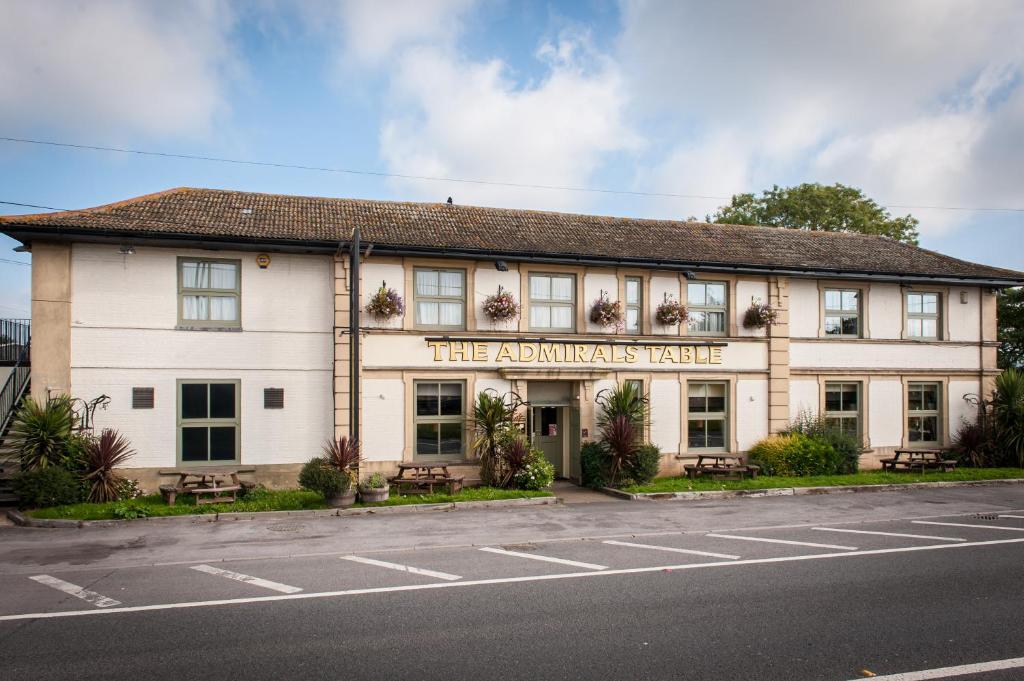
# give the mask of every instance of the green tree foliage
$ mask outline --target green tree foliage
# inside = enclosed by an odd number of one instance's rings
[[[815,183],[805,183],[794,187],[782,188],[777,185],[757,196],[751,193],[734,195],[729,205],[721,207],[712,215],[707,216],[708,222],[769,226],[818,231],[837,231],[881,235],[914,245],[918,244],[917,219],[908,214],[902,217],[892,217],[889,212],[865,195],[862,190],[840,184],[828,186]]]
[[[998,368],[1024,367],[1024,288],[1015,288],[1002,291],[998,294],[997,304],[998,326],[998,339],[1001,343],[998,352]]]

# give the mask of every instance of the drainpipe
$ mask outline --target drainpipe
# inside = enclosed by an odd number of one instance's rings
[[[360,311],[360,231],[359,227],[354,227],[350,252],[350,332],[350,425],[349,432],[351,441],[358,443],[360,436],[360,335],[359,329]]]

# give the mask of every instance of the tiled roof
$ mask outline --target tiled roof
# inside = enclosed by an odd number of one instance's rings
[[[0,217],[0,231],[28,234],[35,231],[53,232],[55,227],[81,232],[125,233],[136,237],[169,235],[247,239],[261,242],[298,241],[326,244],[349,240],[353,226],[361,227],[363,241],[381,246],[471,250],[507,254],[610,258],[696,265],[721,265],[923,276],[1024,281],[1024,273],[967,262],[889,239],[867,235],[677,221],[611,217],[458,205],[292,196],[207,189],[180,188],[94,208],[38,215]]]

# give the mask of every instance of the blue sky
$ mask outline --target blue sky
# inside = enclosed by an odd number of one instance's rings
[[[499,0],[259,1],[182,0],[174,3],[118,0],[92,2],[8,0],[0,6],[0,136],[419,175],[721,197],[807,181],[858,185],[882,203],[916,206],[891,210],[920,218],[923,246],[971,260],[1024,270],[1020,238],[1024,212],[932,209],[924,206],[1024,209],[1024,5],[1011,0],[974,3],[935,0],[849,3],[644,1],[512,2]],[[0,200],[73,208],[95,205],[178,186],[199,186],[298,194],[433,201],[452,196],[461,203],[669,218],[706,215],[726,199],[658,198],[411,180],[146,157],[0,142]],[[29,267],[0,262],[0,317],[28,313]],[[15,242],[0,236],[0,259],[30,261],[30,255],[11,252]],[[29,212],[0,204],[0,213]]]

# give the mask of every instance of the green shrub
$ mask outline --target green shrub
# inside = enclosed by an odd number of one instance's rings
[[[581,465],[581,481],[584,486],[594,488],[606,487],[609,483],[608,455],[604,445],[598,442],[587,442],[582,445],[580,453]]]
[[[787,434],[773,435],[758,442],[749,451],[750,463],[760,466],[762,474],[787,476],[836,475],[845,464],[840,453],[829,442],[824,436],[808,436],[798,432]]]
[[[14,418],[9,437],[9,442],[18,455],[23,469],[28,471],[61,464],[66,454],[66,444],[71,435],[74,419],[70,398],[61,396],[42,404],[30,397],[25,399]]]
[[[539,449],[531,449],[523,466],[515,476],[514,481],[515,488],[526,490],[544,490],[554,482],[555,468]]]
[[[87,487],[80,477],[62,468],[54,465],[24,472],[16,476],[12,482],[14,490],[18,496],[22,507],[45,507],[79,503],[84,501]]]
[[[380,489],[388,487],[388,482],[383,473],[375,472],[368,477],[360,486],[363,489]]]
[[[628,464],[627,472],[634,484],[641,485],[647,484],[656,477],[660,469],[661,457],[660,447],[651,443],[646,443],[637,448],[633,460]]]
[[[858,472],[860,455],[866,450],[857,438],[830,425],[823,415],[806,411],[800,413],[784,433],[797,433],[828,442],[838,452],[840,462],[835,472],[839,474],[850,474]]]
[[[148,507],[140,503],[132,501],[122,501],[114,504],[111,510],[112,515],[118,519],[131,520],[148,517],[150,515],[150,511]]]
[[[350,477],[335,466],[330,461],[323,457],[315,457],[306,463],[300,471],[299,483],[303,488],[322,493],[326,499],[338,496],[347,491],[351,483]]]

